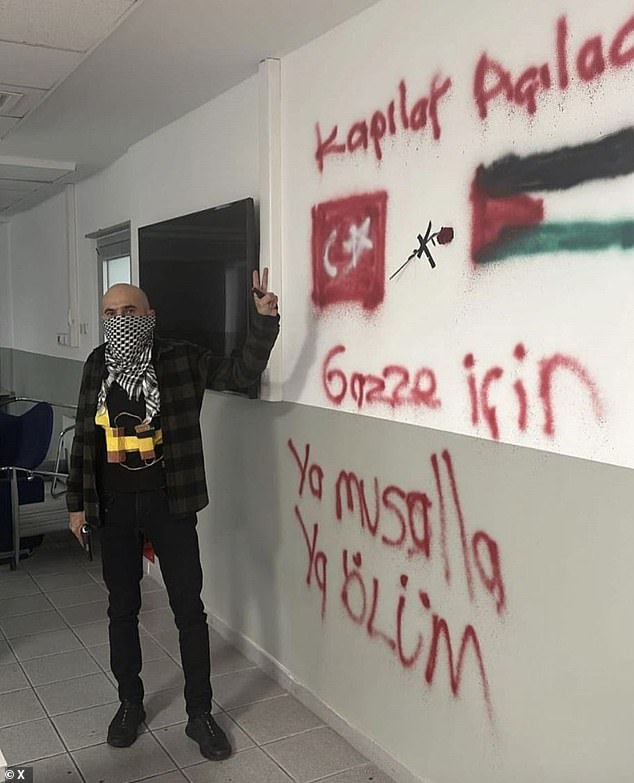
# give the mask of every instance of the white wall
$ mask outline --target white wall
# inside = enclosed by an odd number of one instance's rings
[[[377,743],[397,779],[406,780],[405,770],[432,783],[585,783],[630,781],[634,758],[629,728],[634,718],[634,673],[630,652],[634,639],[630,608],[634,584],[629,554],[634,546],[630,511],[634,480],[630,471],[457,435],[296,404],[255,402],[207,394],[202,417],[211,505],[200,514],[199,530],[205,575],[204,598],[210,613],[263,649],[342,720]],[[79,236],[129,218],[134,230],[140,225],[258,192],[258,80],[254,78],[134,146],[114,166],[77,187]],[[20,268],[14,282],[14,306],[30,291],[32,324],[18,312],[14,321],[21,349],[57,353],[49,338],[65,309],[62,205],[57,198],[14,220],[15,259]],[[400,536],[403,502],[394,488],[388,496],[399,512],[380,499],[380,532],[372,536],[355,513],[336,514],[336,479],[343,468],[364,478],[370,521],[374,519],[374,483],[419,492],[415,531],[422,536],[423,492],[427,496],[431,539],[429,555],[388,544]],[[435,621],[437,630],[445,619],[456,659],[464,630],[470,625],[479,642],[488,685],[483,684],[472,641],[467,644],[462,680],[453,694],[442,637],[435,672],[428,668]],[[96,322],[97,278],[91,243],[79,240],[82,317]],[[292,388],[301,388],[318,359],[310,338],[292,368]],[[289,338],[306,329],[292,297],[281,303]],[[309,465],[315,464],[300,494],[298,466],[287,444],[290,438],[301,456],[310,444]],[[353,21],[358,41],[374,29],[378,9]],[[343,549],[362,563],[344,593]],[[449,450],[464,524],[464,539],[443,452]],[[307,247],[286,255],[287,268],[311,264]],[[409,3],[388,2],[399,30],[403,27]],[[401,596],[405,597],[401,621],[404,651],[393,650]],[[324,64],[332,50],[332,39],[323,39],[312,52]],[[83,359],[96,340],[96,324],[75,355]],[[404,660],[421,638],[420,654],[409,668]],[[501,564],[497,581],[490,556],[496,546]],[[284,64],[287,78],[293,79],[293,57]],[[480,567],[473,549],[473,537],[478,532]],[[296,507],[307,529],[305,541]],[[309,289],[292,295],[310,297]]]
[[[608,53],[619,29],[630,30],[622,42],[624,52],[630,49],[632,8],[626,0],[594,5],[579,1],[561,7],[544,0],[523,4],[504,1],[422,3],[417,0],[386,0],[331,33],[288,56],[284,61],[285,245],[289,257],[307,259],[308,263],[286,265],[285,289],[295,330],[285,344],[285,368],[298,362],[307,344],[314,345],[315,359],[305,377],[286,385],[287,400],[347,410],[634,467],[630,443],[634,427],[634,413],[629,401],[629,380],[634,370],[631,330],[627,322],[634,279],[630,241],[604,249],[586,240],[577,252],[543,250],[529,255],[527,245],[499,262],[477,263],[472,256],[472,228],[476,223],[471,189],[477,169],[509,155],[528,156],[600,141],[632,125],[632,112],[626,100],[634,83],[634,62],[617,68]],[[543,199],[544,224],[551,227],[579,222],[575,239],[591,224],[593,240],[611,221],[631,221],[634,180],[628,158],[612,149],[608,158],[618,169],[603,179],[586,179],[570,153],[558,155],[568,175],[580,174],[580,185],[545,190],[536,171],[520,198]],[[478,61],[484,53],[510,72],[514,87],[526,68],[548,69],[550,88],[538,87],[534,114],[519,100],[510,102],[501,94],[487,104],[487,118],[480,118],[474,94]],[[431,247],[437,268],[415,258],[395,280],[387,280],[418,246],[417,234],[424,234],[429,220],[434,228],[453,226],[456,238],[450,245]],[[338,200],[382,191],[387,199],[385,232],[380,231],[376,214],[363,231],[371,213],[358,204],[344,217],[335,218]],[[354,298],[379,263],[381,236],[385,242],[385,290],[382,302],[361,304]],[[565,13],[568,87],[559,87],[557,24]],[[429,97],[434,79],[452,82],[437,104],[439,138],[433,138]],[[322,171],[318,163],[316,124],[324,140],[336,128],[335,142],[348,151],[325,155]],[[432,404],[411,394],[419,367],[427,370],[420,387],[427,389],[431,372],[438,387]],[[332,292],[347,296],[341,305],[314,300],[316,270]],[[551,398],[554,422],[548,423],[543,369],[552,357],[559,367],[553,374]],[[319,205],[328,210],[327,231],[319,240],[310,211]],[[428,101],[425,126],[413,131],[418,98]],[[584,81],[577,61],[592,62],[594,52],[596,78]],[[524,423],[515,384],[522,381],[528,412]],[[479,399],[474,409],[469,388],[470,376],[476,379]],[[486,88],[493,90],[497,79],[493,67],[487,69]],[[336,345],[346,349],[328,364],[325,357]],[[474,375],[465,371],[464,358],[475,356]],[[489,215],[499,215],[501,199],[493,199]],[[356,251],[345,247],[356,226]],[[525,359],[514,358],[516,345],[524,345]],[[371,395],[384,380],[387,394]],[[400,116],[403,103],[409,116],[407,128]],[[407,98],[401,101],[400,82],[406,86]],[[484,377],[491,367],[499,376]],[[604,156],[595,150],[594,164]],[[390,102],[394,120],[390,131]]]
[[[13,368],[12,355],[13,333],[12,298],[10,244],[10,223],[0,223],[0,366],[0,390],[13,390]]]
[[[0,347],[11,348],[13,344],[13,323],[12,300],[11,265],[10,250],[10,223],[0,223],[0,277],[1,281],[0,288]]]
[[[26,213],[16,216],[11,222],[11,251],[14,337],[14,349],[69,358],[82,358],[79,351],[62,347],[57,344],[57,333],[68,332],[69,287],[65,197],[63,193],[57,195]]]
[[[634,586],[630,554],[634,539],[630,513],[634,476],[627,470],[462,436],[287,403],[254,405],[242,400],[221,403],[209,395],[205,407],[207,473],[214,489],[210,512],[201,515],[200,535],[206,559],[205,599],[212,612],[279,660],[292,676],[396,760],[387,766],[397,780],[409,780],[401,767],[432,783],[625,783],[631,779],[634,757],[629,728],[634,717],[634,673],[630,653],[634,639],[630,607]],[[342,520],[336,514],[336,479],[344,468],[364,480],[370,519],[375,520],[374,478],[378,479],[381,494],[390,485],[429,496],[430,554],[409,556],[410,532],[402,547],[385,546],[381,538],[397,539],[402,531],[398,515],[381,501],[377,536],[361,526],[358,501],[353,514],[347,511],[344,491]],[[434,614],[447,620],[456,670],[462,636],[470,624],[477,634],[490,697],[490,712],[473,645],[468,643],[461,683],[452,693],[446,647],[441,641],[431,682],[426,679],[433,639]],[[498,548],[504,603],[500,589],[487,590],[486,579],[495,573],[482,542],[478,549],[484,576],[477,567],[471,543],[485,532]],[[450,453],[462,513],[473,585],[473,600],[469,595],[459,517],[443,455]],[[410,668],[378,633],[397,639],[399,597],[405,597],[402,619],[403,657],[414,657],[421,637],[420,653]],[[433,454],[437,458],[444,502],[449,582],[444,571],[441,503],[433,471]],[[361,567],[350,569],[348,609],[342,593],[345,583],[342,550],[361,555]],[[286,442],[291,438],[303,464],[309,446],[306,479],[301,491],[301,470]],[[314,495],[320,484],[316,465],[324,471],[322,500]],[[389,497],[406,519],[403,502],[394,493]],[[422,538],[421,505],[415,519],[417,535]],[[325,574],[325,608],[317,579]],[[429,595],[430,610],[421,603],[419,590]],[[295,507],[306,525],[308,540],[304,537]],[[376,583],[376,615],[371,621]]]

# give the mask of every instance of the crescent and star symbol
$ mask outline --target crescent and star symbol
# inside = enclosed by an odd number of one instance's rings
[[[332,278],[336,278],[340,271],[344,273],[356,267],[360,258],[366,250],[370,250],[374,247],[373,243],[369,236],[370,226],[370,218],[369,216],[359,225],[352,223],[349,228],[348,238],[342,242],[342,246],[345,252],[349,254],[350,259],[347,265],[343,269],[333,264],[330,260],[330,251],[337,238],[338,232],[338,228],[334,228],[331,232],[324,246],[323,259],[323,265],[327,275]]]

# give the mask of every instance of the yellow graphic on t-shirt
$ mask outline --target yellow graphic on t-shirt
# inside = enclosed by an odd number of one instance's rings
[[[107,408],[96,413],[95,423],[104,430],[105,436],[107,459],[108,463],[125,463],[129,453],[138,453],[141,459],[145,461],[152,461],[156,459],[155,447],[163,442],[162,430],[160,428],[155,430],[149,424],[143,423],[135,426],[135,435],[126,435],[123,427],[111,427],[109,415]]]

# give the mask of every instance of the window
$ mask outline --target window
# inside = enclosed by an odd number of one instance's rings
[[[99,298],[97,312],[101,315],[101,298],[108,288],[117,283],[131,283],[130,224],[127,222],[86,235],[87,239],[95,240],[95,248],[98,261]],[[100,317],[99,322],[99,338],[103,340],[103,325]]]
[[[119,283],[131,283],[131,277],[130,254],[126,254],[128,255],[102,259],[102,293],[104,293],[113,285]]]
[[[100,297],[115,283],[131,283],[130,228],[129,222],[95,232],[87,235],[87,238],[96,240],[96,250],[99,266],[98,272],[100,283],[99,287]]]

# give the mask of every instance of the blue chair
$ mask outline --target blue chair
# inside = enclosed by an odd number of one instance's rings
[[[39,402],[22,415],[12,415],[0,410],[0,562],[11,557],[11,568],[15,569],[19,562],[20,554],[32,551],[42,540],[41,531],[27,530],[20,523],[20,507],[35,504],[43,504],[45,500],[45,488],[44,477],[57,475],[38,469],[46,458],[51,442],[54,416],[52,406],[45,402]],[[21,532],[32,533],[21,537]]]

